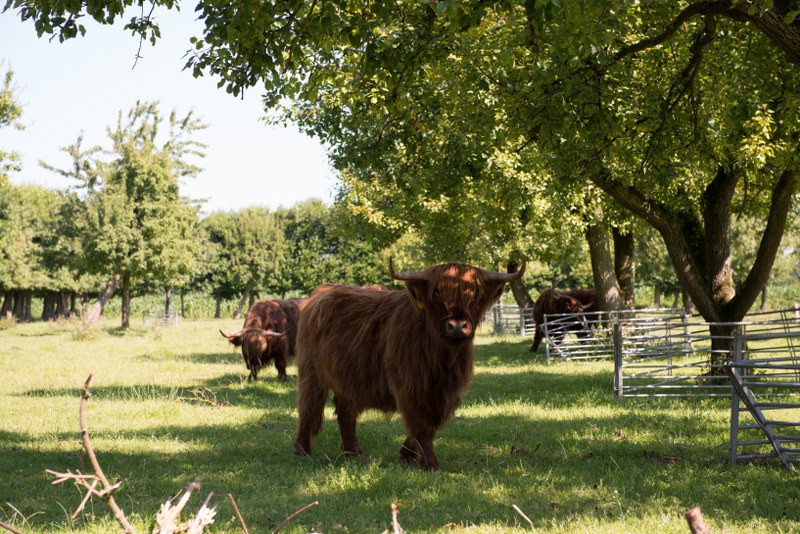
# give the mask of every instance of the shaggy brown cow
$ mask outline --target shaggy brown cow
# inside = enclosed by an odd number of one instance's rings
[[[333,391],[342,449],[347,454],[362,454],[356,436],[356,419],[364,410],[373,409],[401,414],[407,436],[399,454],[402,461],[415,462],[424,469],[439,470],[439,464],[433,449],[433,440],[438,429],[452,416],[473,373],[473,335],[488,307],[500,297],[505,283],[523,276],[524,264],[517,273],[497,273],[458,263],[438,265],[419,272],[394,272],[390,259],[389,268],[392,278],[406,283],[406,290],[386,291],[348,286],[323,286],[311,295],[300,319],[297,347],[298,386],[298,425],[294,441],[295,454],[310,454],[312,442],[321,429],[324,408],[329,389]]]
[[[549,314],[562,314],[600,311],[595,288],[576,289],[562,292],[549,288],[543,291],[534,303],[533,312],[533,317],[535,325],[535,333],[532,345],[529,350],[534,353],[538,348],[544,336],[541,326],[544,322],[544,315]],[[586,328],[578,327],[575,331],[580,338],[588,336]]]
[[[273,360],[280,380],[286,380],[286,367],[288,359],[294,356],[300,308],[306,299],[288,299],[284,300],[269,300],[257,301],[248,312],[243,328],[239,331],[229,334],[221,333],[233,346],[242,346],[242,354],[247,368],[250,372],[248,380],[257,380],[259,370]]]

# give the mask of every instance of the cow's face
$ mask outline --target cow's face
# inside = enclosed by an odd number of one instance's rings
[[[273,344],[286,334],[267,329],[255,328],[251,327],[229,334],[225,334],[220,331],[224,337],[228,339],[230,343],[236,346],[241,346],[243,358],[248,369],[259,369],[263,364],[263,355],[269,352]]]
[[[581,303],[575,298],[566,296],[560,299],[560,306],[562,313],[579,313],[583,311],[583,307]]]
[[[464,264],[452,263],[433,267],[418,273],[392,273],[396,279],[405,280],[412,300],[426,315],[428,324],[435,327],[441,337],[454,342],[473,339],[476,328],[488,307],[500,297],[505,283],[510,276],[521,275],[522,271],[510,274],[489,272]]]

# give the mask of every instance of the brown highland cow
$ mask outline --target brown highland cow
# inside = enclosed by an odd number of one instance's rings
[[[310,454],[312,442],[321,429],[328,390],[332,391],[343,451],[350,454],[363,453],[356,437],[356,419],[364,410],[373,409],[389,412],[399,411],[405,428],[406,438],[400,452],[401,461],[415,462],[423,469],[438,470],[440,466],[433,449],[435,433],[453,414],[473,374],[473,336],[488,307],[501,296],[505,282],[522,277],[524,266],[516,273],[497,273],[458,263],[439,265],[417,272],[395,272],[390,261],[389,269],[393,279],[405,282],[407,289],[399,291],[379,291],[367,288],[330,285],[318,288],[309,299],[300,320],[297,345],[298,387],[298,424],[294,444],[295,454]]]

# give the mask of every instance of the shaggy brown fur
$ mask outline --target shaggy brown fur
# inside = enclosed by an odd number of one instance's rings
[[[300,320],[297,347],[298,384],[298,424],[294,444],[295,454],[310,454],[312,442],[321,429],[324,407],[329,390],[333,391],[342,451],[351,454],[362,454],[356,436],[356,418],[367,409],[401,413],[406,435],[400,454],[401,461],[416,462],[424,469],[439,470],[439,463],[433,449],[433,440],[438,429],[452,416],[473,374],[473,335],[488,307],[501,295],[505,281],[496,279],[499,274],[462,264],[453,263],[432,267],[423,272],[392,274],[406,282],[406,291],[386,291],[358,287],[329,285],[318,288],[309,299]],[[418,279],[400,278],[409,274],[418,275]],[[506,276],[522,276],[521,272]]]
[[[561,314],[600,311],[595,288],[585,288],[559,292],[549,287],[543,291],[534,303],[533,312],[533,317],[535,325],[535,332],[533,342],[529,350],[534,353],[538,348],[544,336],[541,326],[544,321],[544,314]],[[577,335],[585,337],[589,334],[578,326]]]
[[[300,310],[306,299],[288,299],[286,300],[269,300],[257,301],[249,310],[242,330],[230,334],[220,333],[234,345],[242,347],[242,354],[247,368],[250,372],[248,380],[258,380],[258,371],[273,359],[280,380],[286,380],[286,366],[289,359],[294,356]]]

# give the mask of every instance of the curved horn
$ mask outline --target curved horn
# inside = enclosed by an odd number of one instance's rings
[[[513,273],[487,272],[486,277],[487,281],[502,282],[509,282],[521,278],[525,271],[526,267],[526,263],[523,259],[522,263],[517,271]]]
[[[270,329],[261,329],[261,334],[267,336],[278,337],[282,337],[286,335],[286,333],[284,332],[276,332]]]
[[[244,331],[244,330],[237,331],[230,334],[225,334],[220,328],[219,330],[220,334],[224,337],[229,340],[234,337],[240,336]]]
[[[390,256],[388,265],[390,274],[393,279],[401,281],[427,280],[427,276],[424,271],[408,272],[402,272],[398,273],[394,271],[393,266],[392,259]]]

